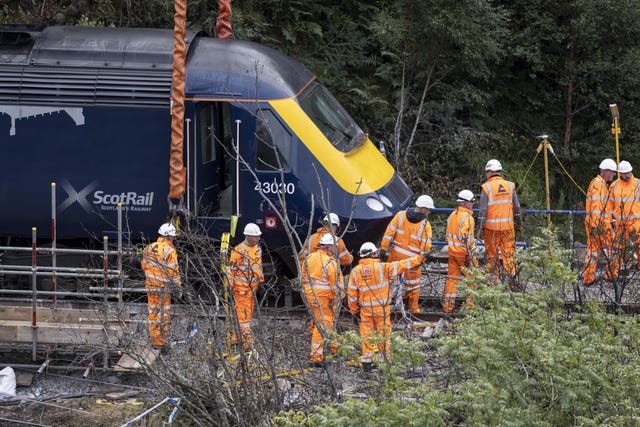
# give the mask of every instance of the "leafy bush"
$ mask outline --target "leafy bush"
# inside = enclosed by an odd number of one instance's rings
[[[460,425],[477,426],[508,425],[555,426],[574,425],[597,426],[602,425],[631,426],[640,423],[640,411],[637,404],[640,394],[640,330],[637,319],[608,313],[601,304],[594,302],[575,312],[566,311],[560,288],[576,279],[568,264],[568,252],[561,249],[551,230],[543,230],[540,237],[534,239],[534,246],[523,253],[521,277],[534,278],[543,285],[527,293],[508,292],[503,287],[489,287],[479,283],[474,295],[475,308],[467,310],[465,316],[454,323],[455,333],[445,335],[435,341],[436,351],[430,357],[441,362],[441,368],[418,380],[406,378],[408,364],[421,365],[420,358],[411,362],[407,355],[391,362],[390,368],[399,362],[401,369],[385,368],[378,394],[370,394],[370,399],[347,399],[343,402],[314,408],[312,413],[284,413],[274,419],[275,425],[341,425],[345,426],[384,425]],[[425,348],[415,345],[411,348],[400,346],[402,352],[420,354]],[[483,280],[481,272],[471,280]]]

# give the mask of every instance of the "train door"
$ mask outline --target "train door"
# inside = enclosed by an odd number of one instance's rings
[[[193,158],[193,166],[192,183],[194,198],[194,205],[193,211],[196,217],[224,217],[229,218],[233,212],[233,179],[233,145],[231,109],[229,104],[224,102],[198,102],[196,110],[195,139]]]
[[[293,196],[296,190],[296,183],[292,171],[292,135],[288,129],[273,111],[269,109],[258,109],[256,113],[256,126],[255,137],[256,141],[255,162],[255,171],[259,182],[255,184],[255,189],[274,201],[276,206],[280,205],[279,200],[285,197],[289,199]],[[267,232],[274,230],[276,235],[283,238],[277,216],[265,211],[264,226]],[[288,209],[293,208],[288,203]],[[290,218],[294,223],[296,218]],[[287,212],[288,216],[293,212]]]

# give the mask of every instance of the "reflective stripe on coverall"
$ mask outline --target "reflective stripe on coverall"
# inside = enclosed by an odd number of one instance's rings
[[[335,334],[335,314],[340,306],[344,285],[344,279],[336,259],[326,254],[322,249],[308,256],[302,264],[301,278],[304,292],[312,312],[314,322],[311,339],[310,362],[322,362],[324,358],[324,347],[325,339],[329,344],[332,352],[336,352],[338,347]]]
[[[144,250],[141,265],[146,277],[145,285],[147,290],[152,291],[147,293],[148,305],[148,323],[152,346],[161,347],[166,344],[171,316],[171,302],[170,293],[172,284],[181,286],[180,276],[177,253],[171,241],[165,237],[159,237],[156,242],[150,244]]]
[[[609,278],[608,272],[611,270],[611,247],[613,236],[610,219],[607,214],[606,208],[609,197],[609,188],[605,180],[602,176],[598,175],[591,182],[588,187],[585,207],[586,209],[585,225],[587,236],[587,244],[583,274],[583,283],[588,284],[594,282],[597,265],[601,252],[605,256],[608,266],[606,269],[606,277]]]
[[[406,218],[406,211],[401,211],[396,214],[387,227],[381,245],[381,250],[388,253],[388,261],[392,262],[409,258],[421,254],[430,252],[432,239],[432,228],[430,222],[426,218],[419,222],[413,223]],[[407,301],[407,308],[410,313],[420,313],[419,300],[422,272],[421,265],[407,271],[404,274],[405,297]]]
[[[609,199],[607,203],[607,216],[615,221],[615,236],[612,245],[610,268],[607,272],[610,279],[617,279],[622,264],[632,262],[633,253],[627,253],[627,246],[632,239],[636,245],[636,256],[640,258],[640,180],[631,175],[630,181],[626,182],[620,179],[616,180],[611,184],[609,192]]]
[[[253,341],[251,330],[251,321],[253,317],[255,301],[255,293],[259,283],[263,282],[264,278],[262,264],[262,253],[259,245],[251,247],[245,241],[237,245],[231,252],[229,264],[229,282],[232,289],[235,305],[236,315],[244,349],[248,349]],[[237,337],[234,331],[232,338],[232,342],[237,342]]]
[[[392,298],[391,291],[391,285],[400,274],[421,264],[423,260],[422,254],[400,261],[385,263],[373,258],[365,258],[360,260],[358,265],[350,272],[348,288],[348,304],[350,312],[354,315],[360,314],[360,321],[359,328],[362,341],[362,348],[361,363],[371,363],[376,352],[381,353],[387,360],[390,356],[390,335],[391,331],[390,306]],[[374,337],[376,331],[380,337]]]
[[[471,259],[475,245],[474,235],[475,231],[475,223],[472,210],[462,206],[458,206],[451,214],[447,220],[446,235],[446,239],[448,247],[448,271],[444,289],[443,302],[443,308],[445,312],[452,312],[455,307],[455,302],[457,291],[457,285],[461,275],[468,277],[469,275],[465,268],[470,266]],[[468,298],[467,303],[471,304]]]
[[[514,213],[519,214],[519,204],[513,183],[504,179],[498,175],[493,175],[482,186],[479,220],[480,225],[483,229],[487,264],[487,270],[497,275],[499,269],[496,265],[498,261],[498,249],[502,256],[502,265],[507,275],[516,275],[515,256],[516,249],[515,244]]]
[[[317,229],[316,233],[312,234],[305,244],[300,255],[300,261],[303,262],[306,257],[318,250],[320,238],[325,234],[331,234],[331,230],[321,227]],[[341,266],[346,267],[350,265],[353,261],[353,256],[347,249],[344,241],[336,236],[337,242],[338,259]]]

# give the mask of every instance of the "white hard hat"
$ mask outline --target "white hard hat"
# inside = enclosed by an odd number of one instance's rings
[[[415,207],[420,207],[430,209],[430,210],[435,209],[434,205],[433,200],[430,196],[426,195],[423,195],[419,196],[415,203]]]
[[[319,244],[325,246],[334,245],[335,241],[333,236],[329,233],[325,233],[321,238],[319,242]]]
[[[485,171],[501,171],[502,169],[501,163],[497,160],[496,159],[492,159],[487,162],[487,163],[485,167]]]
[[[457,200],[459,202],[471,202],[475,201],[475,197],[473,193],[469,190],[463,190],[458,193]]]
[[[361,246],[359,250],[359,256],[362,258],[371,256],[378,252],[378,250],[376,246],[371,242],[366,242],[361,245]]]
[[[329,223],[338,226],[340,226],[340,220],[337,214],[333,213],[330,213],[323,218],[323,222]]]
[[[632,171],[633,170],[631,164],[627,161],[622,160],[618,165],[618,169],[617,167],[618,172],[623,173],[627,173]]]
[[[603,159],[599,166],[599,169],[604,170],[606,170],[617,171],[617,167],[615,161],[609,158]]]
[[[163,223],[158,230],[158,234],[161,236],[176,236],[176,229],[174,225],[169,223]]]
[[[260,229],[256,224],[252,223],[248,223],[244,228],[243,234],[247,236],[259,236],[262,234]]]

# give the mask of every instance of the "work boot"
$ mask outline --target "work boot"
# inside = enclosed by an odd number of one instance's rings
[[[366,373],[371,373],[373,369],[373,366],[371,362],[363,362],[362,365],[363,371]]]
[[[325,366],[325,362],[323,361],[310,361],[309,364],[310,367],[313,368],[322,368]]]

